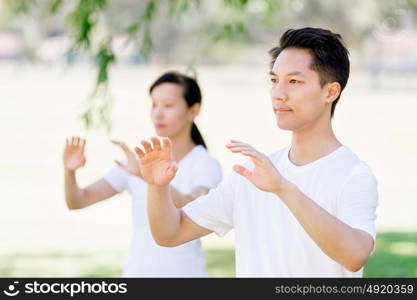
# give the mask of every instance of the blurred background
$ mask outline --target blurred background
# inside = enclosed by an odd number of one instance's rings
[[[242,139],[266,154],[290,144],[290,134],[278,129],[270,106],[268,74],[269,62],[268,50],[277,44],[280,36],[286,29],[309,26],[327,28],[342,35],[349,50],[352,68],[349,82],[336,108],[333,124],[338,138],[370,165],[379,181],[378,234],[376,249],[365,267],[365,277],[417,277],[417,187],[415,183],[417,164],[417,0],[345,0],[337,1],[325,0],[181,1],[85,0],[77,1],[51,0],[4,1],[0,2],[0,135],[2,139],[0,150],[0,277],[119,277],[125,261],[132,231],[130,197],[126,193],[80,211],[68,211],[64,201],[62,155],[66,136],[77,135],[87,138],[87,165],[78,173],[82,187],[104,175],[116,159],[123,158],[122,152],[109,142],[109,138],[120,139],[133,146],[153,134],[148,87],[162,72],[176,70],[197,76],[203,92],[203,107],[197,122],[212,155],[221,162],[224,176],[231,172],[231,166],[245,159],[228,152],[224,145],[232,138]],[[222,239],[213,234],[202,239],[209,275],[213,277],[234,277],[234,241],[232,232]]]

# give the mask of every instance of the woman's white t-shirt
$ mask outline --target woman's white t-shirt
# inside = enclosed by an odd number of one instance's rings
[[[196,223],[215,232],[221,236],[234,227],[235,233],[236,263],[236,276],[241,277],[360,277],[363,270],[351,272],[325,254],[306,232],[286,205],[274,194],[261,191],[245,178],[236,173],[232,173],[206,195],[200,197],[182,209]],[[375,211],[377,204],[377,181],[369,167],[363,162],[347,146],[341,146],[332,153],[313,162],[302,166],[296,166],[289,159],[289,146],[268,156],[282,175],[297,186],[302,192],[328,212],[350,226],[365,231],[375,239]],[[250,160],[245,166],[253,170],[253,164]]]
[[[201,249],[200,240],[191,241],[176,247],[164,247],[157,245],[152,236],[147,214],[147,184],[140,178],[130,174],[116,165],[103,177],[116,191],[121,192],[127,189],[131,195],[132,199],[133,231],[133,236],[127,261],[124,268],[123,277],[206,277],[205,259]],[[178,162],[178,171],[170,184],[184,194],[190,194],[194,188],[199,187],[213,188],[221,181],[221,167],[217,160],[210,156],[207,150],[202,145],[197,145]]]

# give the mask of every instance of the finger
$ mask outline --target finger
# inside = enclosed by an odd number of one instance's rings
[[[247,147],[254,148],[249,145],[244,143],[239,143],[235,142],[233,143],[226,144],[227,149],[228,148],[235,147]]]
[[[134,149],[137,154],[140,158],[142,158],[146,155],[145,154],[139,147],[135,147]]]
[[[251,151],[243,151],[240,153],[251,158],[254,162],[255,163],[259,164],[263,162],[262,158],[260,156],[257,152]]]
[[[229,144],[225,146],[230,149],[236,148],[240,148],[244,149],[243,148],[252,150],[256,150],[254,148],[249,145],[245,144],[239,144],[233,143],[235,144]]]
[[[250,179],[252,175],[252,172],[247,169],[244,167],[240,165],[234,165],[233,168],[234,171],[248,179]]]
[[[256,151],[247,147],[237,147],[229,149],[234,153],[240,153],[253,159],[254,163],[260,164],[261,162],[262,164],[262,158],[259,152]]]
[[[163,138],[163,150],[169,153],[170,154],[171,154],[172,148],[172,143],[170,139],[168,138]]]
[[[125,152],[129,151],[128,150],[128,148],[126,144],[120,141],[115,140],[111,140],[112,143],[118,146]]]
[[[235,139],[231,139],[230,142],[231,143],[243,144],[248,145],[248,144],[241,141]]]
[[[81,141],[81,145],[82,151],[84,151],[86,143],[86,139],[82,139]]]
[[[232,146],[234,147],[229,147],[229,150],[234,153],[237,153],[245,151],[247,152],[256,153],[257,151],[250,147],[246,146]]]
[[[117,140],[111,139],[110,138],[111,143],[115,144],[116,145],[120,146],[120,144],[121,142]]]
[[[250,150],[244,147],[230,147],[229,150],[234,153],[236,153],[247,150]]]
[[[72,136],[74,137],[71,137],[71,141],[70,144],[73,146],[75,146],[75,141],[76,137]]]
[[[152,138],[151,136],[152,145],[153,143],[154,150],[159,151],[161,150],[161,145],[160,141],[158,137],[153,136]]]
[[[68,147],[69,145],[69,140],[67,137],[65,140],[65,147]]]
[[[177,166],[175,162],[172,162],[168,168],[167,170],[167,174],[170,179],[172,179],[175,175],[177,171]]]
[[[125,167],[125,165],[119,161],[118,160],[114,160],[115,163],[119,166],[124,169]]]
[[[127,145],[123,142],[118,140],[111,139],[110,141],[114,144],[120,146],[120,147],[124,147]]]
[[[152,152],[152,148],[149,142],[148,142],[144,140],[142,140],[141,143],[144,148],[146,152],[147,153],[148,153]]]
[[[80,138],[78,136],[75,138],[75,142],[74,146],[78,147]]]

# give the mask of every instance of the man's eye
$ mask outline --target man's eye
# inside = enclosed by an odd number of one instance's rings
[[[276,83],[277,81],[277,79],[273,78],[270,79],[272,83]]]
[[[300,81],[295,79],[291,79],[290,82],[291,83],[300,83]]]

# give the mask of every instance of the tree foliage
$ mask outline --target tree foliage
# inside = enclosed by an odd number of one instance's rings
[[[158,18],[167,20],[168,24],[179,23],[186,15],[187,21],[196,17],[205,21],[205,25],[209,30],[204,32],[209,38],[208,44],[215,45],[225,40],[230,41],[249,40],[251,35],[258,39],[261,35],[253,29],[258,21],[264,24],[263,32],[276,31],[279,24],[283,24],[287,27],[297,27],[301,25],[324,26],[330,23],[333,29],[344,34],[345,39],[351,42],[371,34],[377,21],[361,18],[362,22],[354,22],[351,15],[352,11],[360,12],[364,6],[373,8],[373,16],[397,18],[401,15],[401,10],[408,9],[413,11],[416,16],[417,0],[404,0],[400,1],[384,0],[363,1],[357,0],[336,1],[330,0],[194,0],[62,0],[3,0],[6,4],[6,8],[16,16],[42,10],[42,21],[61,14],[65,16],[65,29],[73,41],[69,53],[85,52],[92,56],[97,69],[95,85],[89,98],[85,102],[85,109],[81,117],[87,128],[103,126],[110,131],[110,111],[112,100],[109,85],[111,68],[119,58],[112,48],[112,42],[117,35],[123,34],[129,37],[129,41],[134,43],[137,50],[137,57],[144,62],[148,61],[156,51],[154,27]],[[106,18],[111,12],[121,15],[116,24],[106,25]],[[122,16],[127,11],[136,13],[134,19],[124,20]],[[209,20],[207,10],[215,6],[214,19]],[[114,12],[116,6],[118,11]]]

